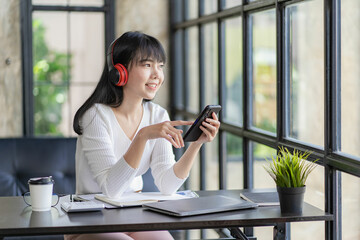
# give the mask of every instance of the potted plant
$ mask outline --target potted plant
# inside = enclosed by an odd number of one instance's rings
[[[277,187],[277,190],[279,197],[281,212],[286,214],[287,213],[302,213],[303,202],[304,200],[304,195],[306,188],[305,184],[308,176],[313,171],[316,166],[315,163],[318,159],[313,162],[305,160],[310,156],[311,152],[306,151],[302,153],[295,149],[291,154],[288,149],[284,147],[279,147],[279,151],[276,157],[272,156],[272,162],[266,159],[269,164],[268,166],[264,166],[265,170],[268,172],[275,182]]]

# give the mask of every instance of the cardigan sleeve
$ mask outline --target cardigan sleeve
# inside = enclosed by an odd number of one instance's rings
[[[119,159],[115,156],[113,144],[111,139],[112,123],[109,119],[109,114],[98,106],[95,106],[87,111],[82,118],[83,132],[81,136],[81,140],[85,157],[85,161],[87,161],[91,172],[94,178],[104,194],[113,197],[119,197],[126,190],[136,176],[137,170],[128,165],[122,155]],[[120,147],[128,148],[125,145]]]
[[[155,184],[161,193],[168,195],[175,193],[181,186],[187,178],[183,179],[178,178],[175,174],[173,168],[175,161],[174,155],[172,151],[172,147],[171,143],[164,139],[157,139],[155,145],[154,150],[152,155],[151,166],[151,171],[154,178]]]
[[[187,178],[183,179],[178,178],[175,174],[173,168],[175,161],[175,157],[173,153],[172,144],[164,138],[158,138],[155,143],[151,158],[151,162],[150,165],[152,174],[154,178],[155,184],[162,194],[172,194],[176,192],[181,186]],[[168,121],[170,120],[168,114],[165,110],[159,117],[159,122]]]

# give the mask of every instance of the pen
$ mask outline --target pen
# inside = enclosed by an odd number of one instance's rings
[[[76,195],[72,197],[74,202],[81,202],[90,201],[79,196]]]

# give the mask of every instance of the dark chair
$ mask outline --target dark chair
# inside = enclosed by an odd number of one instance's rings
[[[52,176],[55,181],[54,188],[54,192],[60,194],[71,193],[75,193],[75,160],[76,138],[12,138],[8,139],[0,139],[0,186],[0,196],[16,196],[28,191],[28,187],[27,180],[32,177],[48,176]]]
[[[7,139],[0,139],[0,196],[19,196],[28,191],[28,186],[27,182],[30,177],[52,176],[55,182],[54,187],[54,193],[63,194],[75,192],[75,160],[76,138],[9,138]],[[56,235],[52,236],[40,236],[18,237],[8,237],[4,239],[19,240],[52,239],[54,240],[63,239],[63,235]]]

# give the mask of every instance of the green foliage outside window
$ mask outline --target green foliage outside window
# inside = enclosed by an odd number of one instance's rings
[[[242,144],[242,138],[239,137],[230,133],[227,133],[226,135],[227,147],[227,153],[231,159],[242,160],[243,155]]]
[[[66,101],[67,97],[70,78],[69,69],[69,63],[71,55],[52,50],[46,45],[45,36],[46,29],[40,20],[34,19],[32,23],[33,27],[33,68],[34,86],[33,90],[34,100],[34,131],[35,135],[46,135],[61,136],[63,135],[59,127],[62,121],[62,111],[63,105]]]

